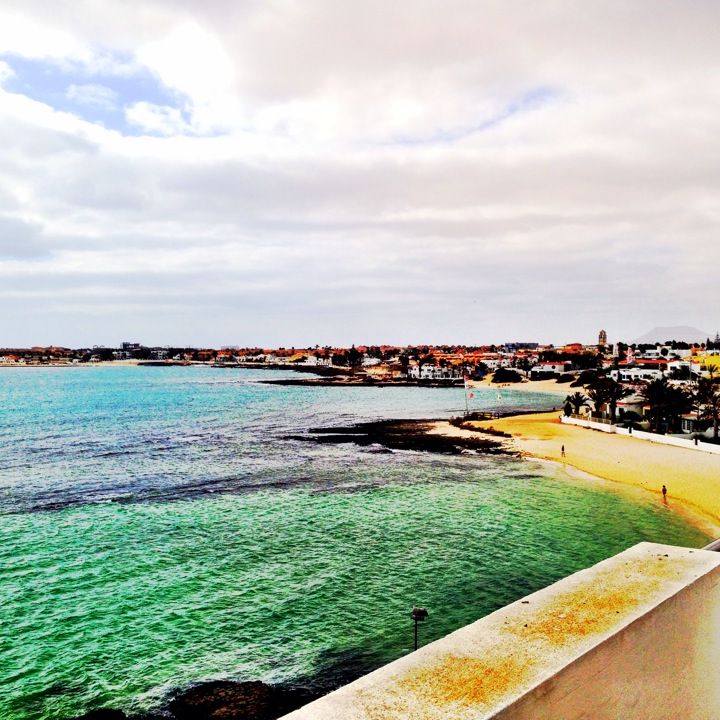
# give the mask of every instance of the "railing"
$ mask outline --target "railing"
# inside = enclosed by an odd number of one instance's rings
[[[569,417],[587,422],[612,425],[612,420],[604,418],[595,417],[587,415],[572,413]]]
[[[599,418],[594,418],[588,419],[587,416],[573,415],[569,416],[561,415],[561,422],[563,423],[611,433],[616,432],[616,426],[613,425],[611,421]]]

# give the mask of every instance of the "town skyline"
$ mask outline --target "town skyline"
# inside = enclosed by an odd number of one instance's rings
[[[711,335],[700,335],[694,328],[658,328],[637,341],[609,340],[607,332],[603,327],[597,334],[596,341],[591,343],[571,342],[557,344],[515,340],[496,343],[425,343],[412,344],[374,343],[284,345],[229,345],[211,346],[156,344],[126,341],[109,345],[95,344],[70,347],[61,345],[0,346],[0,364],[19,362],[24,358],[59,359],[80,359],[84,361],[141,360],[180,360],[184,361],[251,360],[263,362],[295,362],[312,358],[323,358],[332,364],[334,355],[347,359],[348,354],[356,353],[359,360],[365,357],[383,359],[409,357],[453,358],[455,363],[462,363],[464,356],[480,360],[487,353],[517,354],[517,357],[555,351],[572,355],[591,353],[625,358],[625,353],[637,349],[657,348],[720,350],[720,332]],[[690,331],[695,330],[693,338],[667,335],[664,340],[652,339],[653,332],[673,329]]]
[[[612,345],[615,341],[626,345],[639,344],[662,344],[666,342],[686,342],[690,344],[704,344],[706,340],[716,340],[720,335],[720,331],[707,332],[691,326],[656,326],[642,335],[634,338],[616,336],[602,328],[594,332],[586,331],[582,333],[582,337],[568,337],[551,340],[541,340],[536,337],[525,338],[518,336],[511,339],[487,339],[468,341],[451,341],[441,340],[410,342],[377,341],[369,342],[354,340],[350,342],[231,342],[209,343],[185,342],[150,342],[131,340],[89,341],[77,343],[57,342],[41,342],[15,343],[9,342],[4,338],[0,338],[0,348],[47,348],[86,349],[98,347],[105,348],[119,348],[124,344],[132,344],[138,347],[156,348],[160,347],[228,349],[279,349],[348,348],[357,346],[372,347],[410,348],[425,347],[449,347],[466,348],[533,344],[541,346],[560,346],[576,343],[580,343],[587,346],[598,345],[604,334],[604,344]]]

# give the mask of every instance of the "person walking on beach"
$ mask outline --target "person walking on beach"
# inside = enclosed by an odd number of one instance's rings
[[[663,483],[662,487],[662,491],[663,501],[666,502],[667,489],[665,485]]]
[[[565,449],[564,443],[561,447],[561,457],[565,457],[566,456]]]

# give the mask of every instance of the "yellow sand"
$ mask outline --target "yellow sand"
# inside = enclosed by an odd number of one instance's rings
[[[673,509],[683,511],[705,530],[717,532],[720,525],[720,456],[699,451],[657,444],[625,436],[614,435],[575,426],[560,424],[558,412],[511,417],[475,423],[478,428],[491,427],[512,434],[516,444],[523,454],[563,463],[600,478],[641,488],[657,495],[658,502],[662,502],[661,488],[664,483],[668,488],[667,503]],[[567,456],[561,457],[561,448],[564,444]]]

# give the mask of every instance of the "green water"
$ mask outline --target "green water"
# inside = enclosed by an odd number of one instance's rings
[[[412,641],[411,607],[425,605],[431,614],[420,630],[423,643],[435,639],[561,577],[644,540],[699,546],[708,540],[648,494],[620,495],[604,486],[571,479],[551,465],[499,457],[443,456],[340,445],[319,445],[283,439],[308,427],[387,417],[447,417],[465,406],[462,389],[309,388],[261,385],[265,373],[204,368],[85,368],[0,371],[0,720],[63,720],[104,705],[134,711],[161,707],[171,691],[208,679],[229,678],[295,683],[328,689],[409,652]],[[505,407],[550,408],[558,399],[503,389]],[[497,392],[480,388],[475,394],[473,409],[496,409]]]
[[[699,546],[706,538],[659,505],[638,504],[620,496],[548,475],[546,469],[515,461],[503,461],[501,477],[487,466],[468,471],[449,461],[443,477],[348,492],[267,491],[161,504],[112,504],[3,518],[0,556],[3,677],[0,718],[62,718],[102,705],[139,709],[157,705],[168,690],[200,680],[225,676],[293,682],[319,673],[327,685],[411,651],[412,633],[407,611],[416,603],[428,607],[431,617],[422,628],[422,641],[433,640],[520,596],[643,539]]]

